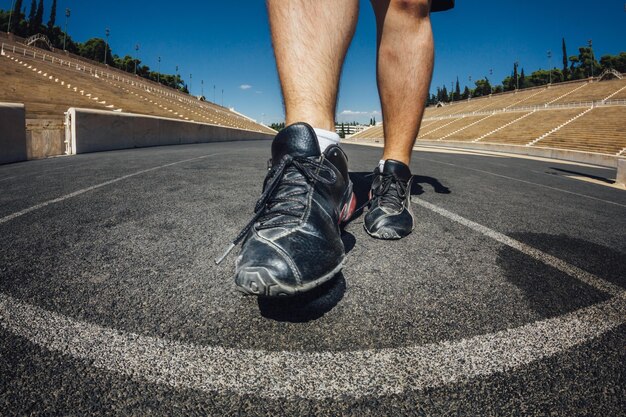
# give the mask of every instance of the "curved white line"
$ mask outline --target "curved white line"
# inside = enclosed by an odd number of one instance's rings
[[[24,303],[0,293],[0,322],[3,327],[39,346],[90,362],[93,366],[158,384],[204,391],[224,391],[270,398],[297,397],[312,399],[392,395],[407,391],[439,386],[515,369],[554,355],[583,343],[623,324],[626,319],[626,298],[622,294],[602,303],[558,317],[536,322],[517,328],[457,341],[450,341],[403,348],[341,352],[271,352],[195,345],[124,332],[77,320]]]
[[[416,203],[537,259],[613,296],[610,300],[558,317],[532,323],[516,328],[456,341],[447,341],[412,347],[342,352],[272,352],[196,345],[120,331],[77,320],[23,302],[0,293],[0,326],[39,346],[90,362],[93,366],[158,384],[205,391],[224,391],[270,398],[297,397],[313,399],[392,395],[407,391],[440,386],[473,378],[517,369],[539,360],[550,357],[600,336],[626,322],[626,290],[521,242],[420,199],[413,199]]]

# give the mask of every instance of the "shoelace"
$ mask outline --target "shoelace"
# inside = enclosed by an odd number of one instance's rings
[[[265,229],[274,227],[269,221],[281,215],[293,217],[300,220],[306,207],[306,199],[299,199],[298,196],[307,195],[309,191],[306,186],[309,181],[315,181],[327,184],[332,184],[336,182],[337,178],[333,170],[322,163],[308,158],[285,155],[277,165],[271,168],[266,178],[263,193],[255,205],[253,217],[239,233],[220,258],[215,260],[215,264],[220,264],[247,234],[255,223],[259,222],[258,229]],[[274,195],[281,185],[301,186],[299,190],[280,197]],[[290,166],[301,173],[303,178],[299,181],[295,179],[287,180],[282,179],[289,171]],[[323,172],[329,174],[330,178],[319,175]]]
[[[384,207],[390,207],[397,211],[402,209],[404,200],[406,197],[408,182],[403,181],[391,174],[380,173],[382,180],[380,185],[377,188],[373,190],[373,195],[372,202],[377,199],[380,201],[380,205]]]

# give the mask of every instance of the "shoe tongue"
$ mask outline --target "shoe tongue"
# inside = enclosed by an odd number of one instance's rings
[[[385,161],[383,173],[388,174],[392,174],[397,178],[404,181],[408,181],[411,177],[411,173],[409,167],[405,164],[399,161],[389,159]]]
[[[278,133],[272,143],[272,161],[275,165],[286,155],[290,155],[294,157],[319,157],[321,153],[316,134],[311,126],[305,123],[296,123],[285,128]]]

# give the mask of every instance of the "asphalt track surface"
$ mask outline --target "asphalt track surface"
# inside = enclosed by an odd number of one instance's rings
[[[418,224],[412,236],[397,242],[374,241],[365,234],[360,215],[346,226],[343,238],[349,256],[341,274],[321,288],[304,297],[279,302],[247,297],[236,291],[233,284],[234,254],[218,267],[212,263],[249,219],[263,180],[270,142],[239,142],[151,148],[82,155],[0,166],[0,415],[508,415],[619,416],[626,407],[626,191],[567,177],[615,178],[615,170],[551,162],[484,155],[416,152],[411,167],[417,177],[411,194]],[[368,189],[369,174],[381,154],[379,148],[345,145],[361,203]]]

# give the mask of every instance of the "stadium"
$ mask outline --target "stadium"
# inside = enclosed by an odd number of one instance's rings
[[[340,235],[347,255],[342,271],[316,289],[292,298],[278,299],[244,296],[233,288],[234,255],[216,266],[214,261],[250,217],[260,192],[272,140],[284,125],[284,113],[270,123],[265,113],[248,111],[246,100],[271,101],[260,93],[224,106],[224,90],[188,77],[151,70],[136,58],[125,61],[111,53],[107,29],[102,58],[92,59],[68,37],[67,20],[45,25],[36,8],[0,2],[0,206],[0,415],[508,415],[619,416],[626,407],[626,72],[592,56],[588,74],[583,60],[572,59],[570,80],[556,66],[547,80],[536,86],[516,68],[501,85],[490,85],[486,76],[463,94],[459,84],[431,91],[411,160],[414,175],[409,197],[418,223],[410,237],[390,243],[370,238],[364,230],[363,207],[370,197],[372,161],[378,161],[385,136],[385,121],[375,122],[376,112],[362,112],[368,122],[345,120],[335,126],[347,155],[358,209]],[[210,58],[226,68],[227,59],[217,53]],[[241,83],[241,95],[255,89]]]

